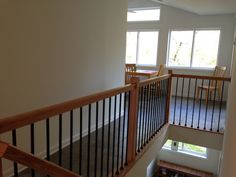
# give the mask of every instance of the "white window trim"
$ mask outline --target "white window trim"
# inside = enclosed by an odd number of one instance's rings
[[[216,67],[218,65],[220,45],[221,41],[221,35],[222,31],[220,27],[218,28],[185,28],[179,29],[181,28],[175,29],[169,29],[168,36],[167,48],[166,63],[166,68],[171,69],[182,69],[187,70],[185,69],[193,70],[208,71],[213,71],[214,69],[214,67],[192,67],[193,56],[194,52],[194,47],[195,37],[196,31],[213,30],[213,31],[216,30],[216,31],[218,30],[220,31],[219,38],[219,43],[217,53]],[[193,31],[193,36],[192,47],[191,52],[190,65],[189,67],[177,66],[169,66],[169,54],[170,46],[171,32],[173,31]]]
[[[138,64],[138,58],[139,42],[139,36],[140,32],[158,32],[157,47],[157,56],[158,58],[158,54],[159,42],[160,30],[158,29],[135,29],[133,30],[127,30],[127,32],[137,32],[137,39],[136,54],[136,59],[135,63],[137,67],[155,67],[157,66],[157,57],[156,59],[155,64],[151,65],[153,64]]]
[[[202,155],[197,153],[193,153],[195,152],[185,150],[179,149],[179,142],[175,141],[178,145],[177,144],[177,148],[175,151],[175,148],[172,148],[172,143],[170,147],[166,146],[163,146],[162,149],[170,151],[177,153],[181,153],[187,155],[196,157],[204,159],[207,159],[208,157],[208,148],[206,148],[206,155]],[[184,144],[183,141],[182,143]],[[171,141],[173,141],[172,139]]]

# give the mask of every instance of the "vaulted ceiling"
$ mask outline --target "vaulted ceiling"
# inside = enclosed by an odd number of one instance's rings
[[[227,14],[236,14],[236,0],[127,0],[132,3],[135,2],[139,2],[141,3],[145,1],[150,2],[154,2],[164,4],[169,6],[174,7],[188,11],[194,13],[201,15],[208,15]]]

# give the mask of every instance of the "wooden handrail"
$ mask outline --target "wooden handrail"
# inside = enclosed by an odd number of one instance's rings
[[[4,158],[26,166],[30,168],[50,176],[55,177],[80,177],[80,176],[72,172],[50,162],[39,158],[32,155],[33,154],[26,153],[13,146],[8,144],[4,142],[0,142],[0,146],[1,158]]]
[[[155,77],[148,79],[140,81],[139,86],[140,87],[146,86],[147,85],[158,81],[165,80],[171,77],[171,75],[170,74],[166,74],[166,75]]]
[[[231,77],[221,77],[207,76],[194,75],[180,74],[172,74],[172,77],[187,78],[199,79],[210,80],[218,80],[231,82]]]
[[[111,97],[124,92],[131,91],[132,87],[130,84],[125,86],[98,93],[83,97],[73,100],[58,104],[39,109],[24,113],[16,115],[17,116],[12,116],[0,119],[0,133],[4,133],[8,131],[28,125],[51,117],[56,115],[70,111],[70,110],[78,108],[103,99]]]

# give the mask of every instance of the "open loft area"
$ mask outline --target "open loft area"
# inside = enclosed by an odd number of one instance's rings
[[[235,42],[236,8],[235,0],[208,0],[204,1],[164,0],[119,0],[85,1],[51,0],[31,1],[1,0],[0,5],[0,48],[0,79],[1,83],[0,104],[0,177],[109,177],[179,177],[183,176],[210,177],[234,177],[236,149],[235,138],[235,106],[236,70],[234,40]]]

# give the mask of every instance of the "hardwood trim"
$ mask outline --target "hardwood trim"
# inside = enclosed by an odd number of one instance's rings
[[[165,74],[167,75],[164,75],[156,77],[152,77],[152,78],[141,81],[140,80],[139,87],[142,87],[155,82],[167,79],[171,77],[171,75],[169,74]]]
[[[221,77],[207,76],[193,75],[178,74],[172,74],[172,77],[187,78],[194,78],[198,79],[211,80],[218,80],[231,82],[231,77]]]
[[[150,147],[151,146],[152,146],[163,133],[168,130],[169,124],[170,123],[168,123],[164,125],[160,130],[151,140],[152,141],[148,141],[150,142],[145,146],[144,147],[139,154],[137,154],[134,160],[125,167],[125,169],[120,172],[117,176],[118,177],[122,177],[126,175],[127,175],[127,174],[130,170],[137,162],[147,151]]]
[[[127,150],[128,158],[127,156],[128,163],[132,162],[135,158],[136,154],[136,146],[137,128],[137,124],[138,108],[138,104],[139,86],[139,78],[137,77],[132,77],[131,79],[131,83],[134,89],[131,90],[130,97],[130,106],[128,124],[128,141]]]
[[[78,108],[89,104],[118,94],[129,91],[133,88],[132,87],[129,83],[128,85],[121,87],[98,93],[83,97],[73,100],[58,104],[35,110],[17,115],[4,118],[0,119],[0,133],[4,133],[13,129],[19,128],[39,121],[43,120],[62,113],[70,111],[70,110]]]
[[[172,88],[172,72],[173,74],[172,70],[169,70],[168,73],[170,76],[168,79],[168,82],[167,95],[166,109],[165,116],[165,122],[168,123],[169,121],[170,108],[171,100],[171,96],[172,90],[171,92]]]
[[[80,177],[80,176],[70,171],[58,166],[59,165],[54,164],[51,162],[44,160],[41,159],[30,154],[24,152],[15,147],[4,142],[0,142],[0,147],[7,147],[3,155],[3,158],[13,161],[26,166],[37,171],[47,175],[49,175],[53,177]]]

